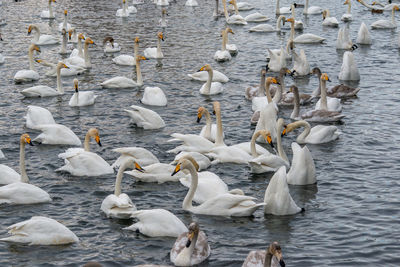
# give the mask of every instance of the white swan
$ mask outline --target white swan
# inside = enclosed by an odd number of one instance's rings
[[[374,23],[371,24],[371,28],[374,29],[392,29],[397,28],[397,25],[395,19],[395,11],[399,11],[400,10],[399,6],[395,5],[392,9],[392,17],[391,21],[382,19],[374,22]]]
[[[68,32],[67,30],[68,34],[68,42],[73,43],[77,43],[78,41],[78,35],[76,30],[74,29],[76,28],[71,28]]]
[[[371,5],[373,6],[377,5],[381,6],[383,11],[391,11],[394,6],[398,4],[394,3],[392,3],[392,0],[388,0],[389,4],[385,5],[386,4],[381,3],[378,1],[373,1]]]
[[[83,53],[83,58],[78,55],[79,56],[75,56],[67,58],[64,62],[68,65],[74,65],[85,68],[91,68],[92,66],[89,51],[89,44],[94,44],[93,40],[89,37],[88,37],[86,38],[85,39]]]
[[[383,10],[384,9],[375,7],[372,5],[370,5],[366,3],[362,0],[357,0],[357,2],[358,2],[369,9],[370,10],[376,10],[374,11],[378,10],[383,12]]]
[[[353,52],[351,51],[346,51],[343,56],[343,61],[340,72],[338,76],[339,80],[344,80],[359,81],[360,79],[360,75],[355,61]],[[356,47],[357,46],[353,46],[353,51]]]
[[[281,46],[280,51],[275,51],[268,48],[267,49],[267,50],[269,54],[269,59],[270,59],[267,66],[268,66],[269,69],[274,72],[278,72],[283,68],[287,66],[286,58],[285,55],[285,51],[283,47],[284,46]]]
[[[162,89],[158,87],[145,87],[143,96],[141,100],[142,103],[146,105],[159,106],[166,106],[167,104],[167,99]]]
[[[198,71],[196,72],[191,74],[187,74],[190,78],[194,80],[206,82],[208,80],[209,74],[208,76],[208,71]],[[224,74],[214,69],[213,70],[212,82],[216,82],[225,83],[229,81],[229,78]]]
[[[40,76],[39,75],[34,69],[33,51],[38,51],[36,52],[40,53],[40,48],[37,46],[33,44],[32,43],[29,47],[28,53],[29,65],[30,69],[28,70],[20,70],[15,74],[14,78],[14,82],[16,83],[29,82],[37,80],[39,80]]]
[[[296,142],[300,144],[321,144],[330,142],[335,140],[339,138],[340,134],[341,134],[336,126],[332,125],[327,126],[323,125],[317,125],[312,128],[308,122],[303,120],[301,120],[289,124],[286,126],[281,135],[285,135],[290,132],[300,127],[304,127],[304,131],[297,137]]]
[[[173,246],[170,252],[170,261],[176,266],[192,266],[197,265],[206,260],[210,255],[211,251],[210,247],[208,243],[206,234],[202,230],[201,232],[197,222],[192,222],[189,226],[189,230],[178,237]]]
[[[49,0],[48,3],[48,10],[43,10],[40,15],[41,18],[46,19],[54,19],[55,17],[53,12],[52,5],[53,1],[54,3],[57,1],[53,0]]]
[[[177,163],[182,157],[189,156],[195,160],[199,167],[199,171],[204,170],[210,167],[211,166],[211,162],[207,157],[200,153],[196,152],[181,152],[175,156],[174,161],[173,161],[169,164],[177,164]],[[194,201],[196,201],[195,198]]]
[[[353,47],[353,43],[351,40],[349,30],[346,26],[344,27],[339,29],[337,38],[336,43],[336,49],[345,49],[347,50],[352,48]]]
[[[208,153],[213,147],[214,149],[214,143],[203,137],[199,135],[193,134],[186,134],[174,133],[170,135],[174,138],[167,141],[169,142],[173,142],[178,141],[183,142],[183,144],[178,146],[166,152],[170,153],[178,153],[182,151],[189,152]]]
[[[57,65],[57,90],[54,89],[48,86],[41,85],[28,88],[22,90],[21,93],[22,94],[26,97],[43,97],[56,96],[64,94],[64,91],[62,85],[60,71],[61,73],[61,68],[68,68],[63,62],[59,62]]]
[[[204,116],[206,120],[206,124],[202,129],[199,135],[211,141],[211,142],[215,142],[216,137],[217,133],[217,125],[211,123],[211,117],[209,111],[204,107],[202,106],[198,108],[197,117],[197,122],[199,123],[204,114]]]
[[[98,176],[106,174],[110,174],[114,173],[113,168],[101,157],[95,153],[90,152],[90,139],[93,138],[100,147],[101,145],[98,129],[92,128],[88,130],[88,131],[85,137],[84,145],[84,149],[80,148],[71,148],[62,153],[58,155],[59,158],[64,159],[65,165],[57,169],[56,171],[64,171],[69,173],[75,176]]]
[[[267,79],[263,79],[265,84],[261,87],[264,89],[264,93],[262,95],[260,91],[260,96],[253,97],[252,102],[252,109],[254,112],[259,111],[266,107],[267,105],[273,101],[272,97],[271,96],[271,87],[270,89],[271,84],[277,84],[279,85],[280,83],[277,78],[273,77],[268,77]],[[281,70],[287,70],[287,68],[281,68]],[[274,106],[277,111],[278,111],[276,104]],[[279,90],[277,95],[276,93],[274,97],[279,94]],[[276,101],[279,102],[279,101],[280,100]]]
[[[67,145],[80,146],[81,142],[79,139],[71,129],[63,125],[59,124],[42,124],[35,127],[42,132],[33,140],[42,144],[57,145]]]
[[[219,195],[206,201],[198,206],[193,206],[192,203],[193,197],[197,188],[198,182],[198,177],[196,168],[190,160],[183,158],[178,163],[172,175],[173,175],[180,171],[185,169],[189,171],[191,176],[191,185],[189,190],[183,202],[182,206],[183,210],[189,211],[196,214],[200,214],[220,216],[249,216],[253,214],[257,208],[264,205],[264,203],[256,204],[253,197],[228,193]]]
[[[269,246],[266,250],[262,251],[263,250],[256,250],[250,251],[243,264],[242,267],[284,267],[285,265],[284,261],[283,260],[282,251],[280,246],[278,242],[274,241]]]
[[[104,52],[107,53],[115,53],[120,51],[121,50],[121,46],[118,43],[114,42],[114,38],[109,36],[103,40]]]
[[[264,211],[265,214],[282,215],[290,215],[298,213],[302,211],[302,209],[298,207],[292,198],[290,194],[288,185],[287,181],[286,166],[281,166],[275,173],[270,180],[265,192],[264,201],[265,202]]]
[[[114,193],[107,196],[103,201],[100,209],[105,213],[108,218],[129,219],[132,215],[133,212],[137,210],[136,206],[133,203],[127,194],[121,192],[121,185],[124,171],[128,168],[136,169],[140,171],[143,171],[142,167],[132,158],[127,158],[121,165],[119,169],[116,177]]]
[[[343,5],[348,5],[348,8],[346,13],[342,15],[341,20],[345,22],[351,21],[353,20],[351,12],[351,0],[346,0]]]
[[[307,146],[302,147],[294,141],[291,145],[293,153],[292,163],[289,171],[287,174],[287,183],[294,185],[305,185],[314,184],[317,182],[316,177],[316,173],[314,161],[310,152]]]
[[[296,43],[308,44],[315,43],[322,43],[325,39],[325,38],[318,36],[314,34],[308,33],[304,33],[306,34],[302,34],[293,39],[293,42]],[[290,19],[286,19],[286,22],[290,22],[291,24],[291,38],[294,37],[294,19],[292,18],[288,18]]]
[[[199,71],[207,71],[208,73],[208,78],[206,83],[202,85],[202,86],[199,91],[201,93],[199,94],[208,95],[213,95],[222,93],[224,88],[223,89],[223,85],[219,82],[212,82],[213,76],[213,70],[211,66],[212,65],[207,64],[202,67],[201,67]],[[226,51],[229,55],[230,56],[229,52]]]
[[[310,6],[309,8],[309,0],[305,0],[304,11],[303,9],[303,14],[308,15],[321,14],[323,10],[322,9],[321,7],[317,6]]]
[[[157,47],[155,48],[146,48],[144,51],[144,56],[147,58],[156,59],[160,59],[164,57],[162,52],[161,49],[161,41],[164,41],[164,37],[162,32],[158,32],[157,35]]]
[[[138,170],[126,171],[125,173],[131,176],[135,177],[136,180],[143,182],[156,182],[160,184],[162,183],[169,182],[176,182],[181,178],[182,178],[186,175],[183,173],[176,177],[175,176],[171,176],[171,172],[174,170],[174,166],[169,164],[161,163],[155,163],[153,164],[147,165],[144,170]]]
[[[254,9],[254,6],[251,4],[247,2],[240,2],[236,3],[236,4],[239,11],[246,11]],[[234,11],[235,9],[235,7],[230,3],[229,9],[230,11]]]
[[[112,167],[115,168],[119,168],[119,167],[123,161],[127,158],[134,158],[136,162],[142,166],[147,166],[155,163],[159,163],[158,159],[153,153],[148,150],[144,148],[138,147],[121,147],[123,148],[119,148],[113,149],[113,151],[121,154],[117,160],[113,163]]]
[[[264,22],[270,20],[270,18],[269,17],[258,12],[254,13],[247,15],[244,19],[248,22]]]
[[[159,129],[165,127],[165,123],[163,119],[155,112],[149,109],[148,109],[134,105],[131,105],[133,106],[129,106],[134,110],[129,110],[123,109],[127,112],[131,119],[133,124],[135,124],[137,127],[145,129],[145,130],[150,129]]]
[[[31,42],[32,43],[36,45],[47,45],[58,44],[59,42],[56,38],[50,35],[41,35],[40,30],[37,25],[31,24],[30,24],[28,28],[28,35],[30,35],[34,30],[34,37]]]
[[[198,2],[195,0],[187,0],[185,4],[185,6],[192,6],[193,7],[194,6],[198,6]]]
[[[249,29],[249,32],[280,32],[281,30],[281,22],[284,26],[286,20],[285,16],[281,15],[280,15],[277,20],[276,25],[274,28],[272,25],[266,24],[261,24],[253,27]]]
[[[12,236],[0,239],[0,241],[14,242],[18,243],[22,243],[30,245],[62,245],[74,243],[79,242],[79,238],[70,230],[67,227],[53,219],[47,217],[39,216],[33,216],[31,219],[11,225],[6,229],[10,230],[8,232]]]
[[[323,20],[322,24],[323,26],[338,27],[339,23],[335,17],[330,17],[330,13],[328,9],[326,9],[322,11]]]
[[[341,112],[342,110],[342,106],[339,98],[327,97],[326,81],[330,81],[329,77],[325,74],[321,74],[320,80],[321,84],[321,97],[318,101],[315,106],[315,110],[322,110],[320,109],[337,112]]]
[[[136,67],[137,81],[135,81],[129,78],[121,76],[114,77],[105,81],[100,84],[104,88],[113,88],[111,89],[120,88],[126,88],[139,87],[143,85],[143,80],[141,72],[140,63],[140,61],[145,60],[146,60],[146,58],[142,56],[138,55],[136,58]]]
[[[169,1],[167,0],[157,0],[156,3],[156,5],[161,6],[168,6],[169,5]]]
[[[309,75],[310,71],[310,66],[305,53],[304,49],[301,49],[299,54],[296,53],[295,50],[292,50],[293,63],[293,67],[291,71],[292,71],[292,75],[296,77],[300,76],[304,76]]]
[[[134,47],[134,56],[128,55],[122,54],[124,55],[120,55],[112,59],[114,63],[118,64],[116,65],[132,66],[136,65],[136,59],[138,55],[139,45],[139,39],[137,36],[134,41],[135,42]]]
[[[290,8],[291,12],[291,16],[294,20],[294,29],[296,30],[300,30],[301,32],[304,28],[304,25],[302,21],[300,20],[296,20],[295,17],[295,8],[298,6],[296,5],[298,4],[295,3],[291,4]]]
[[[227,34],[224,29],[221,34],[222,38],[222,48],[221,50],[217,50],[214,55],[214,59],[218,62],[222,62],[231,60],[232,57],[230,51],[228,51],[227,46],[227,40],[228,42]]]
[[[116,13],[116,16],[119,17],[127,17],[131,14],[130,13],[127,6],[126,0],[122,0],[122,9],[118,9]]]
[[[72,96],[69,102],[69,106],[75,107],[78,106],[78,107],[83,106],[93,105],[97,96],[95,95],[93,91],[86,91],[80,92],[78,88],[78,79],[74,79],[73,81],[75,90],[75,92]]]
[[[51,198],[48,193],[40,188],[29,183],[29,179],[26,172],[25,159],[25,144],[29,144],[32,145],[31,140],[28,134],[23,134],[20,138],[20,180],[15,181],[13,182],[7,179],[8,181],[3,182],[12,182],[4,186],[0,187],[0,204],[30,204],[50,202]],[[14,173],[14,178],[17,178]]]
[[[224,9],[224,13],[226,21],[229,24],[248,25],[245,19],[241,16],[239,14],[235,0],[231,0],[229,3],[233,4],[235,8],[235,14],[231,16],[229,16],[226,3],[226,0],[222,0],[223,5]]]
[[[159,26],[161,26],[163,28],[167,27],[168,23],[168,19],[167,21],[166,16],[168,15],[167,10],[166,8],[162,8],[161,19],[159,21]]]
[[[139,210],[132,213],[132,218],[138,219],[139,221],[128,227],[124,228],[124,230],[128,230],[135,231],[150,237],[177,237],[188,230],[181,220],[172,213],[167,210],[163,209],[152,209],[150,210]]]
[[[62,29],[65,29],[67,31],[68,31],[72,28],[71,23],[70,25],[67,21],[68,11],[66,10],[64,10],[64,19],[62,23],[59,23],[58,29],[61,33]]]
[[[236,45],[234,44],[229,44],[228,39],[228,35],[229,33],[234,34],[234,33],[230,27],[227,27],[226,29],[222,31],[222,35],[225,40],[226,51],[227,49],[231,55],[232,56],[234,56],[238,54],[238,49]]]
[[[84,58],[83,49],[82,40],[85,40],[85,38],[83,34],[82,33],[76,34],[74,34],[78,36],[76,38],[77,48],[74,48],[69,56],[69,58],[72,58],[78,56],[82,58]],[[71,39],[71,34],[69,34],[69,38]]]
[[[359,44],[368,45],[372,44],[372,39],[369,32],[367,27],[365,23],[363,22],[362,22],[359,29],[357,36],[356,42]]]
[[[280,7],[280,0],[276,0],[276,15],[287,14],[291,13],[290,7]]]
[[[63,77],[75,76],[81,74],[87,70],[83,67],[81,67],[74,65],[68,65],[66,64],[68,68],[61,68],[60,72],[60,76]],[[46,72],[45,76],[49,76],[56,77],[57,75],[57,64],[52,63],[42,59],[36,59],[35,61],[45,66],[50,68],[50,70]]]
[[[41,125],[56,124],[56,123],[51,113],[47,109],[37,106],[30,105],[29,107],[28,105],[27,115],[25,116],[26,122],[26,127],[32,129],[38,130]]]

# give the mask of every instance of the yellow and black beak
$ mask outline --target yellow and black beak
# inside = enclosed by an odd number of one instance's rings
[[[139,171],[140,172],[144,172],[145,171],[136,161],[135,164],[135,169]]]
[[[198,113],[197,118],[197,123],[200,123],[202,116],[202,114],[200,113]]]
[[[78,84],[75,84],[75,92],[78,93],[79,92],[78,88]],[[100,143],[100,140],[99,141]]]
[[[27,137],[26,140],[26,144],[27,142],[30,146],[34,146],[31,140],[31,138]]]
[[[285,125],[283,130],[281,134],[281,137],[285,136],[287,133],[287,125]]]
[[[273,145],[271,136],[268,134],[266,138],[266,142],[273,148],[274,148],[274,145]]]
[[[175,169],[173,173],[170,175],[173,176],[180,171],[180,164],[178,164]]]
[[[202,67],[197,71],[199,72],[204,70],[204,66]]]
[[[193,230],[192,232],[189,232],[187,238],[188,236],[187,244],[186,242],[186,247],[189,248],[193,239],[194,235],[194,234]]]
[[[97,135],[95,138],[96,143],[100,146],[102,146],[102,145],[100,141],[100,137]]]

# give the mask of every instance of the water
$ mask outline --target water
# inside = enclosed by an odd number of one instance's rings
[[[164,32],[163,52],[165,57],[160,66],[154,59],[141,63],[145,86],[160,86],[168,96],[168,107],[153,108],[163,117],[167,125],[163,130],[147,131],[133,127],[123,109],[139,102],[144,89],[102,90],[99,83],[118,74],[135,78],[134,68],[114,65],[110,56],[104,55],[101,43],[105,36],[110,35],[123,47],[121,54],[133,54],[134,37],[141,37],[140,51],[147,47],[156,45],[157,24],[161,14],[160,8],[149,2],[138,6],[138,13],[126,19],[115,18],[115,13],[120,1],[57,1],[55,22],[40,20],[40,10],[47,8],[47,1],[3,1],[2,13],[8,23],[0,28],[4,38],[1,47],[7,62],[1,66],[1,103],[0,146],[7,158],[1,162],[18,170],[18,144],[20,134],[27,131],[33,138],[39,133],[24,127],[24,117],[28,105],[38,105],[49,109],[57,122],[69,126],[82,140],[88,128],[98,127],[103,147],[92,145],[91,149],[112,164],[118,155],[111,149],[126,146],[140,146],[149,149],[163,162],[170,162],[174,156],[164,152],[174,147],[173,143],[165,143],[171,133],[198,133],[202,125],[195,124],[198,105],[204,105],[210,109],[212,101],[219,100],[221,104],[226,144],[232,144],[249,140],[254,129],[250,125],[251,103],[244,99],[244,88],[249,84],[258,84],[260,68],[265,65],[266,47],[279,48],[289,35],[288,26],[282,33],[256,34],[247,32],[252,25],[231,27],[236,34],[228,38],[239,47],[239,54],[229,62],[219,64],[213,61],[214,52],[221,47],[220,32],[225,26],[224,19],[212,20],[213,0],[199,1],[202,7],[186,8],[183,1],[172,2],[168,9],[169,26]],[[287,266],[398,266],[400,262],[399,245],[399,171],[400,153],[398,148],[400,128],[398,121],[399,87],[399,51],[396,45],[398,35],[395,30],[371,31],[374,42],[371,47],[361,47],[354,52],[361,76],[359,98],[344,101],[343,113],[347,116],[339,127],[342,134],[339,140],[326,145],[308,145],[315,160],[318,184],[309,186],[289,186],[292,196],[298,205],[306,209],[306,213],[289,216],[265,216],[259,209],[253,218],[227,218],[195,215],[182,211],[181,205],[187,189],[175,183],[157,184],[136,183],[133,178],[125,175],[122,190],[129,195],[139,209],[168,208],[186,224],[196,219],[208,235],[212,253],[205,266],[240,266],[250,250],[263,249],[273,240],[280,241]],[[133,222],[107,219],[100,211],[101,201],[113,191],[115,175],[96,178],[81,178],[54,172],[64,163],[56,156],[68,147],[40,145],[26,148],[27,170],[32,183],[49,192],[54,201],[48,204],[0,207],[0,236],[6,236],[6,227],[36,215],[49,216],[65,224],[80,238],[81,243],[65,246],[47,247],[0,243],[0,266],[75,266],[90,260],[96,260],[107,266],[129,266],[146,263],[169,264],[169,252],[175,238],[151,238],[121,230]],[[24,99],[19,91],[32,85],[15,85],[12,79],[17,70],[28,68],[27,49],[31,37],[27,35],[28,25],[33,22],[40,25],[42,32],[58,35],[57,27],[62,21],[62,9],[68,8],[70,23],[98,43],[91,50],[93,68],[79,77],[81,89],[94,89],[98,97],[94,106],[75,108],[68,107],[68,101],[73,92],[72,76],[62,79],[66,95],[40,99]],[[335,50],[337,29],[321,27],[322,15],[303,17],[301,8],[296,10],[297,18],[305,22],[305,31],[328,38],[324,45],[297,45],[297,49],[304,48],[311,66],[317,66],[329,74],[332,84],[336,84],[344,52]],[[214,166],[209,170],[216,173],[232,188],[240,188],[261,202],[271,174],[251,175],[246,165],[223,164]],[[201,83],[189,80],[186,75],[197,70],[207,62],[230,77],[222,95],[207,97],[198,94]],[[354,41],[362,19],[367,25],[390,14],[372,14],[353,0],[353,21],[350,25],[351,36]],[[253,2],[260,9],[240,13],[245,15],[258,11],[271,17],[270,24],[275,24],[274,3],[257,0]],[[330,8],[331,14],[339,19],[346,10],[341,1],[311,1]],[[295,81],[302,92],[311,93],[318,84],[317,77]],[[54,61],[61,58],[58,54],[59,46],[42,47],[41,58]],[[41,66],[36,66],[42,78],[34,85],[43,84],[56,87],[55,78],[44,77],[45,69]],[[284,138],[284,145],[289,155],[290,144],[295,138],[295,133]],[[283,108],[278,115],[288,120],[291,110]],[[290,78],[286,78],[287,86],[293,83]],[[290,1],[283,1],[282,6],[287,6]]]

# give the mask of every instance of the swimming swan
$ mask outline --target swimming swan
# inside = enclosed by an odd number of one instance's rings
[[[127,112],[131,119],[133,124],[135,124],[137,127],[145,129],[145,130],[150,129],[159,129],[165,127],[165,123],[163,119],[155,112],[149,109],[134,105],[131,105],[133,106],[129,106],[134,110],[131,110],[123,109]]]
[[[94,104],[97,97],[94,93],[93,91],[86,91],[80,92],[78,88],[78,79],[74,79],[73,81],[75,90],[75,92],[72,96],[69,102],[69,106],[74,107],[86,106]]]
[[[49,0],[48,3],[48,8],[50,9],[46,10],[43,10],[41,13],[40,17],[44,19],[54,19],[55,17],[53,12],[52,5],[53,1],[54,3],[57,1],[53,0]]]
[[[27,115],[25,116],[26,122],[26,127],[32,129],[38,130],[41,125],[53,124],[57,124],[56,123],[51,113],[51,112],[44,108],[37,106],[30,105],[29,107],[28,105]]]
[[[113,37],[109,36],[108,36],[103,40],[104,52],[107,53],[115,53],[120,51],[121,50],[121,46],[117,43],[115,42]]]
[[[58,44],[59,42],[56,38],[50,35],[41,35],[40,30],[37,25],[31,24],[30,24],[28,28],[28,35],[30,35],[34,30],[34,37],[31,42],[36,45],[47,45]]]
[[[113,149],[114,152],[122,154],[118,157],[118,159],[113,163],[112,167],[118,169],[119,167],[126,158],[134,158],[136,162],[142,166],[147,166],[155,163],[159,163],[158,159],[153,153],[148,150],[144,148],[138,147],[121,147],[123,148],[119,148]]]
[[[304,11],[303,9],[303,14],[308,15],[321,14],[323,10],[322,9],[321,7],[317,6],[310,6],[309,8],[309,0],[305,0]]]
[[[322,43],[325,39],[325,38],[318,36],[314,34],[308,33],[304,33],[306,34],[302,34],[293,39],[293,42],[296,43],[308,44],[313,43]],[[291,24],[291,36],[295,37],[294,36],[294,19],[292,18],[288,18],[290,19],[286,19],[286,22],[290,22]]]
[[[225,29],[221,34],[222,38],[222,46],[221,50],[217,50],[214,55],[214,59],[218,62],[222,62],[231,60],[232,57],[230,51],[227,50],[227,33],[225,33]]]
[[[208,95],[213,95],[222,93],[224,88],[223,89],[223,85],[219,82],[212,82],[213,76],[213,70],[211,66],[212,65],[207,64],[205,65],[198,70],[201,71],[207,71],[208,73],[208,78],[206,83],[202,85],[202,86],[199,91],[201,93],[199,94]],[[229,55],[230,56],[229,52],[226,51]]]
[[[146,58],[157,59],[161,59],[164,57],[162,52],[161,49],[161,41],[164,41],[164,36],[162,32],[158,32],[157,35],[157,47],[155,48],[146,48],[144,51],[144,55]]]
[[[40,76],[39,75],[34,69],[33,51],[37,51],[39,53],[41,52],[39,47],[33,44],[32,43],[29,47],[28,52],[29,65],[30,69],[28,70],[20,70],[15,74],[14,78],[14,82],[17,83],[29,82],[37,80],[39,80]]]
[[[239,14],[235,0],[232,0],[228,3],[232,3],[234,6],[235,10],[235,14],[231,16],[229,16],[226,4],[226,0],[222,0],[223,5],[224,9],[224,13],[227,24],[234,24],[243,25],[247,25],[247,23],[245,19],[241,16]]]
[[[122,3],[122,9],[118,9],[116,13],[116,16],[119,17],[127,17],[131,14],[130,13],[127,6],[126,0],[123,0]]]
[[[121,76],[114,77],[105,81],[100,84],[104,88],[109,88],[113,89],[120,88],[128,88],[139,87],[143,85],[143,80],[141,72],[140,63],[140,61],[145,60],[146,60],[146,58],[142,56],[138,55],[136,58],[136,69],[137,81],[135,81],[129,78]]]
[[[136,59],[138,55],[139,45],[139,39],[137,36],[134,41],[134,56],[126,55],[127,54],[120,55],[112,59],[112,61],[118,65],[128,66],[132,66],[136,65]]]
[[[234,44],[229,44],[228,39],[228,35],[229,33],[234,34],[234,33],[230,27],[228,27],[223,30],[222,32],[222,36],[225,40],[226,51],[227,49],[231,55],[232,56],[234,56],[238,54],[238,49],[236,45]]]
[[[74,65],[85,68],[91,68],[92,66],[89,51],[89,44],[94,44],[93,40],[89,37],[88,37],[86,38],[85,39],[83,53],[83,58],[78,55],[79,56],[75,56],[67,58],[64,62],[68,65]]]
[[[276,242],[272,242],[266,250],[256,250],[250,251],[243,264],[242,267],[256,267],[254,266],[261,267],[285,267],[285,263],[283,260],[282,251],[280,246],[278,242],[274,241]]]
[[[217,131],[217,125],[211,123],[211,117],[209,111],[204,107],[202,106],[198,108],[197,117],[197,123],[200,123],[202,117],[204,116],[206,120],[206,124],[202,129],[199,135],[211,141],[211,142],[215,142]]]
[[[335,17],[330,17],[330,13],[328,9],[326,9],[322,11],[323,20],[322,24],[323,26],[338,27],[339,23]]]
[[[395,19],[395,11],[399,11],[400,10],[399,6],[395,5],[394,5],[392,9],[392,19],[391,21],[387,20],[383,20],[383,19],[376,21],[375,22],[371,24],[371,28],[374,29],[392,29],[397,28],[397,25]]]
[[[290,7],[280,7],[280,0],[276,0],[276,15],[287,14],[291,13]]]
[[[341,20],[345,22],[351,21],[353,20],[351,12],[351,0],[346,0],[343,5],[348,5],[348,8],[346,13],[342,15]]]
[[[337,127],[333,125],[317,125],[312,128],[308,122],[303,120],[300,120],[289,124],[283,129],[282,135],[285,135],[290,132],[300,127],[304,127],[303,132],[297,137],[296,142],[300,144],[321,144],[330,142],[335,140],[339,138],[340,133]]]

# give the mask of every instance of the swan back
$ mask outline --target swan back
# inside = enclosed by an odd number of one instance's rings
[[[366,25],[364,22],[362,22],[359,29],[356,42],[360,44],[363,44],[368,45],[372,44],[372,40],[370,34]]]

